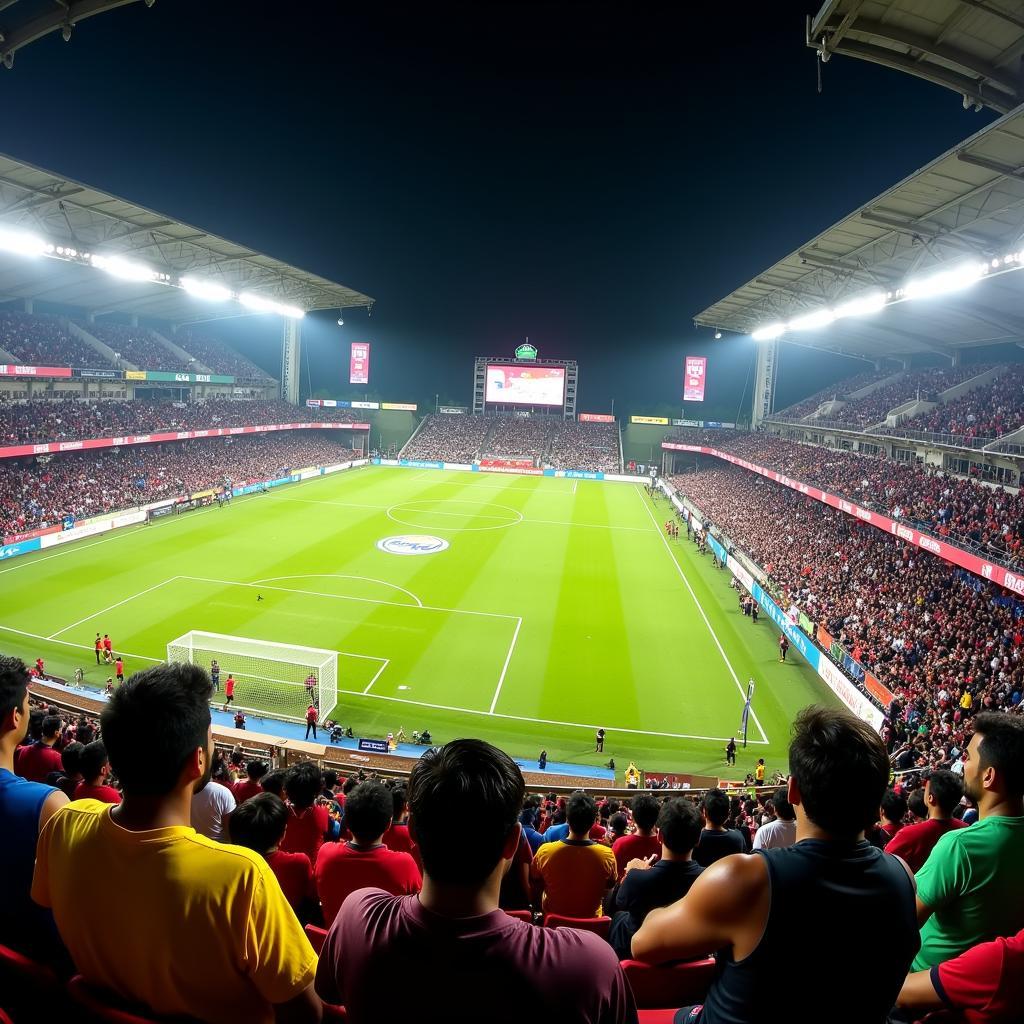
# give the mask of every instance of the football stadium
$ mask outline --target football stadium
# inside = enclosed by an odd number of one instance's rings
[[[797,18],[760,10],[735,44],[752,71],[781,69],[766,96],[804,105],[807,82],[782,67],[801,58],[830,114],[822,170],[799,168],[781,140],[746,164],[764,126],[731,91],[705,90],[709,111],[685,113],[692,136],[744,138],[719,167],[686,170],[686,218],[663,220],[654,185],[634,191],[628,225],[588,205],[628,164],[620,153],[598,172],[589,159],[609,112],[580,83],[641,98],[622,118],[653,119],[670,77],[657,78],[678,11],[623,30],[641,46],[616,73],[598,56],[619,46],[608,25],[577,39],[572,5],[552,5],[551,46],[515,4],[460,52],[468,9],[323,14],[317,33],[280,25],[282,65],[216,134],[197,110],[279,31],[194,4],[0,2],[0,88],[23,105],[49,74],[77,76],[83,90],[56,130],[29,139],[17,117],[0,153],[0,817],[7,898],[0,913],[0,1024],[70,1015],[89,1022],[517,1021],[536,1007],[581,1024],[752,1024],[785,1016],[798,1022],[1000,1024],[1024,1019],[1024,561],[1024,17],[1005,0],[831,0]],[[271,154],[241,124],[326,127],[337,114],[320,79],[354,106],[352,124],[332,142]],[[132,106],[159,74],[192,60],[180,99],[198,114],[183,160],[160,166],[183,111]],[[435,69],[430,137],[397,130],[424,100],[380,73],[417,80],[419,35]],[[872,140],[869,96],[919,111],[915,132]],[[94,122],[98,133],[122,124],[138,165],[72,141]],[[691,300],[686,330],[660,342],[644,294],[661,307]],[[493,114],[508,181],[478,184],[483,161]],[[554,151],[550,181],[513,150],[535,136]],[[394,162],[357,141],[359,123],[395,137]],[[123,79],[124,110],[100,109],[89,98]],[[693,16],[717,61],[719,14]],[[349,29],[349,65],[335,67],[329,46]],[[524,113],[564,106],[545,132]],[[794,112],[783,135],[813,140]],[[537,68],[517,67],[523,39]],[[357,112],[364,83],[381,92]]]

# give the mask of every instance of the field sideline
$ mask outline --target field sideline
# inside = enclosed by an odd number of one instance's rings
[[[482,736],[528,759],[546,747],[550,759],[599,765],[612,756],[621,770],[630,758],[644,769],[715,773],[724,766],[722,747],[738,726],[747,678],[757,681],[750,747],[740,754],[740,771],[764,755],[770,771],[784,766],[789,724],[800,706],[836,699],[793,651],[787,665],[778,665],[775,628],[765,616],[756,627],[739,613],[727,571],[716,570],[686,540],[668,541],[661,527],[670,510],[631,484],[370,467],[254,496],[23,558],[0,567],[0,649],[32,661],[41,654],[52,671],[69,678],[81,666],[88,684],[101,689],[111,669],[96,666],[91,644],[96,631],[110,633],[130,672],[163,658],[167,642],[192,628],[339,651],[339,720],[360,735],[429,728],[436,742],[462,735]],[[378,550],[377,541],[409,533],[443,538],[450,546],[434,555],[402,556]],[[301,714],[302,693],[271,686],[256,704]],[[593,731],[599,725],[609,730],[604,757],[593,753]],[[243,679],[236,700],[242,706],[255,702]]]

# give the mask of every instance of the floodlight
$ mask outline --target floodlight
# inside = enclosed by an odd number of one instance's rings
[[[243,292],[238,297],[238,301],[246,307],[258,312],[276,313],[287,318],[299,319],[305,317],[305,312],[299,308],[279,303],[264,296],[249,292]]]
[[[904,295],[909,299],[928,298],[965,289],[976,283],[983,275],[987,268],[985,264],[971,262],[949,270],[939,272],[929,276],[908,281],[904,288]]]
[[[92,265],[112,275],[126,280],[141,281],[152,281],[156,275],[155,271],[145,265],[124,259],[120,257],[107,257],[95,254],[91,258]]]
[[[0,250],[17,254],[34,256],[43,254],[46,250],[46,243],[39,237],[29,233],[0,227]]]
[[[232,294],[230,290],[222,285],[215,282],[202,280],[194,278],[185,277],[180,279],[180,285],[186,292],[197,297],[213,301],[226,301],[231,298]]]
[[[824,308],[791,320],[787,325],[787,329],[796,331],[816,329],[827,326],[835,320],[835,313],[830,309]]]
[[[837,307],[834,311],[836,319],[854,316],[869,315],[877,312],[884,308],[886,301],[885,293],[875,292],[856,297]]]
[[[785,333],[786,327],[783,323],[775,323],[756,330],[751,334],[752,339],[756,341],[768,341],[776,339]]]

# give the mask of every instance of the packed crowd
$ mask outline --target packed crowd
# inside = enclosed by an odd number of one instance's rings
[[[494,428],[486,441],[485,455],[501,458],[530,458],[536,461],[546,454],[552,432],[558,421],[551,417],[528,418],[513,415],[498,417],[490,421]]]
[[[151,330],[143,327],[96,321],[80,323],[82,328],[108,346],[121,358],[143,370],[156,370],[172,372],[186,372],[190,369],[187,360],[182,360],[156,338]]]
[[[596,472],[616,473],[621,470],[619,451],[619,433],[617,423],[576,422],[565,419],[556,427],[549,449],[549,461],[559,468]]]
[[[173,335],[172,339],[176,345],[186,351],[215,373],[235,376],[239,378],[271,379],[268,374],[251,361],[222,341],[192,328],[181,328]]]
[[[352,459],[351,438],[335,436],[335,432],[294,431],[290,432],[138,445],[6,461],[0,477],[0,537],[60,524],[66,515],[80,519],[164,499],[180,497],[222,484],[227,476],[237,485],[279,477],[292,468],[334,464]]]
[[[762,433],[741,433],[677,431],[674,437],[685,442],[726,451],[757,464],[841,496],[896,519],[907,521],[950,542],[980,550],[987,558],[1015,566],[1024,562],[1024,497],[999,488],[993,488],[972,479],[941,474],[926,467],[858,453],[804,444]]]
[[[29,314],[9,309],[0,309],[0,348],[9,353],[17,362],[30,365],[81,368],[114,368],[114,364],[90,345],[64,328],[57,317],[52,316]]]
[[[121,436],[169,431],[178,431],[303,422],[359,422],[354,411],[331,407],[299,408],[280,400],[235,400],[223,398],[211,398],[201,402],[183,402],[132,400],[83,401],[78,399],[42,399],[15,402],[0,401],[0,446]]]
[[[912,766],[953,767],[964,749],[971,709],[1016,709],[1024,695],[1024,606],[994,585],[984,585],[944,561],[808,497],[740,469],[721,466],[673,477],[673,483],[727,538],[765,571],[785,610],[794,606],[823,627],[865,668],[899,698],[890,709],[890,749],[904,742],[912,745]]]
[[[782,964],[797,963],[813,982],[786,994],[786,1019],[799,1023],[911,1021],[933,1007],[976,1008],[972,1023],[1014,1021],[1023,990],[1024,720],[1008,715],[978,714],[959,776],[943,771],[890,787],[891,763],[877,732],[844,710],[807,707],[795,721],[786,787],[750,798],[713,789],[699,797],[636,795],[626,804],[576,792],[565,798],[528,794],[521,771],[507,755],[480,740],[458,740],[422,756],[405,785],[357,776],[344,780],[308,761],[278,771],[236,754],[221,760],[210,741],[210,677],[196,666],[156,666],[115,690],[98,721],[63,722],[53,708],[29,710],[28,671],[16,658],[0,660],[0,864],[7,894],[0,904],[0,940],[66,975],[77,971],[103,1002],[219,1024],[240,1019],[316,1024],[327,1007],[343,1006],[352,1024],[387,1019],[396,978],[407,992],[425,994],[443,977],[444,994],[419,999],[415,1015],[424,1022],[514,1024],[531,1005],[568,1024],[618,1024],[673,1019],[680,1024],[760,1021]],[[99,878],[117,878],[118,897],[95,914],[83,896]],[[643,984],[651,966],[698,960],[718,956],[662,977],[660,999]],[[24,993],[7,985],[0,1001],[12,1007]],[[676,1013],[647,1017],[646,1006],[668,1007]]]
[[[792,405],[781,410],[776,414],[777,418],[796,420],[811,415],[825,402],[834,399],[842,398],[870,385],[883,380],[898,371],[891,366],[881,370],[870,370],[830,385],[810,396]]]
[[[444,414],[430,414],[425,419],[419,430],[402,451],[402,456],[409,459],[442,461],[452,463],[469,463],[478,457],[483,443],[493,423],[491,419],[479,416]]]

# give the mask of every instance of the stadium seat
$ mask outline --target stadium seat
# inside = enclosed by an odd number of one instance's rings
[[[674,1024],[674,1018],[676,1013],[676,1009],[652,1009],[644,1010],[642,1009],[638,1011],[638,1024]]]
[[[713,957],[701,960],[674,964],[667,966],[653,966],[634,960],[622,960],[622,967],[632,990],[638,1008],[654,1010],[674,1008],[699,1003],[705,998],[714,975],[716,963]]]
[[[319,956],[321,952],[327,936],[327,930],[321,927],[311,924],[305,925],[305,932],[315,952]]]
[[[151,1015],[144,1009],[131,1007],[116,995],[89,984],[81,975],[75,975],[68,983],[68,990],[74,1003],[79,1011],[78,1018],[97,1024],[159,1024],[160,1018]],[[180,1024],[185,1024],[194,1018],[173,1018]]]
[[[0,1009],[0,1024],[13,1024],[12,1020],[7,1013]]]
[[[550,928],[569,927],[593,932],[606,940],[610,935],[611,918],[607,916],[590,918],[576,918],[553,914],[545,914],[543,925]]]
[[[54,992],[61,992],[61,983],[54,971],[48,967],[6,946],[0,945],[0,993],[3,997],[5,1009],[16,1023],[37,1018],[39,1005],[52,1006]]]
[[[509,916],[529,923],[533,923],[533,916],[531,911],[527,910],[505,910],[504,912]]]

